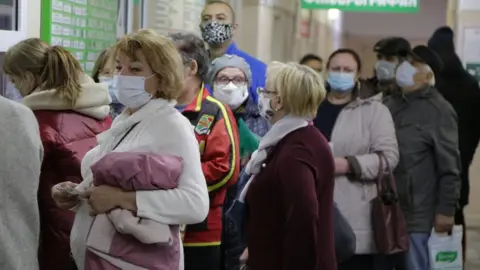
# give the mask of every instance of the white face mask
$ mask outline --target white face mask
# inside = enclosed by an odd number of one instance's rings
[[[407,61],[405,61],[399,65],[396,72],[396,81],[397,85],[401,88],[411,87],[415,85],[414,78],[413,80],[414,75],[418,72],[417,68],[415,67]]]
[[[231,82],[226,85],[222,85],[214,84],[213,91],[213,96],[220,101],[228,105],[231,109],[235,110],[246,101],[249,95],[248,86],[245,84],[238,86]]]
[[[109,93],[112,100],[112,103],[119,103],[116,93],[116,90],[112,87],[113,85],[113,79],[112,77],[100,76],[98,78],[100,83],[104,83],[108,85],[109,87]]]
[[[115,89],[115,93],[117,97],[119,102],[129,108],[133,109],[137,109],[141,107],[147,103],[152,99],[152,95],[145,91],[145,80],[155,75],[153,75],[148,77],[116,75],[113,80],[113,88]]]
[[[274,115],[274,111],[271,106],[271,99],[266,97],[263,95],[259,95],[258,106],[260,115],[266,119],[267,121],[271,121]]]

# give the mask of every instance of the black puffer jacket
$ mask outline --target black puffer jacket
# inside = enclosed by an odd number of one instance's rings
[[[440,73],[440,78],[436,78],[436,88],[452,106],[456,112],[458,117],[459,147],[462,165],[462,170],[461,174],[462,182],[460,202],[460,206],[464,206],[468,204],[469,187],[469,176],[468,171],[480,138],[480,89],[479,84],[474,77],[469,74],[464,68],[458,56],[455,52],[453,37],[453,31],[448,27],[441,27],[435,31],[428,43],[428,47],[436,52],[440,57],[443,62],[443,68]]]

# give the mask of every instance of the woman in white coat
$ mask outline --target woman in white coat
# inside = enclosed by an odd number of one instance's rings
[[[149,30],[142,30],[120,40],[114,48],[111,61],[116,67],[116,74],[114,78],[114,85],[118,99],[126,108],[114,121],[111,129],[98,136],[98,145],[87,154],[82,162],[82,170],[83,182],[74,188],[82,192],[86,192],[85,200],[73,195],[68,195],[66,191],[73,187],[73,183],[62,183],[52,189],[53,196],[60,207],[75,210],[76,216],[71,235],[72,254],[79,269],[83,270],[86,251],[86,238],[93,219],[90,215],[105,213],[114,208],[120,208],[136,212],[138,217],[149,219],[160,223],[174,225],[199,223],[205,219],[208,213],[209,201],[207,189],[201,167],[198,145],[189,121],[174,107],[174,100],[180,95],[183,88],[183,66],[181,58],[172,42],[166,37],[157,35]],[[180,176],[178,189],[129,192],[110,186],[91,186],[92,180],[91,165],[111,151],[127,152],[132,151],[146,151],[161,154],[169,154],[181,157],[183,161],[183,171]],[[183,269],[183,255],[179,249],[179,269]]]

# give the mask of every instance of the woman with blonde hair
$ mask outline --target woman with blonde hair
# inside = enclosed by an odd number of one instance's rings
[[[322,77],[311,68],[295,63],[282,63],[274,62],[267,67],[266,89],[259,89],[259,103],[260,113],[273,125],[261,140],[258,150],[254,152],[245,170],[252,176],[240,195],[239,201],[246,203],[247,210],[246,223],[246,241],[249,251],[247,264],[249,269],[256,270],[285,269],[336,270],[333,230],[333,208],[334,166],[332,154],[327,141],[311,123],[316,114],[316,110],[326,95]]]
[[[92,73],[92,77],[95,82],[99,82],[107,84],[109,88],[110,98],[111,96],[112,101],[110,105],[110,116],[114,119],[123,111],[124,107],[118,100],[113,85],[113,78],[114,70],[111,70],[108,65],[108,62],[111,55],[111,49],[106,49],[99,54],[95,63]]]
[[[125,209],[136,213],[138,217],[169,225],[192,224],[205,220],[209,207],[209,199],[201,164],[198,146],[191,124],[175,107],[175,100],[183,91],[184,72],[182,59],[171,40],[148,30],[142,30],[124,37],[113,47],[111,67],[116,67],[114,86],[119,100],[126,108],[114,121],[111,129],[99,135],[99,144],[86,154],[82,162],[82,171],[83,181],[79,186],[69,183],[63,183],[60,189],[54,187],[51,191],[58,205],[64,209],[72,209],[77,211],[71,237],[72,254],[79,269],[85,269],[85,256],[100,256],[96,251],[88,248],[87,238],[94,215],[106,213],[115,208]],[[127,191],[107,185],[93,186],[91,166],[103,157],[113,151],[118,152],[150,152],[154,154],[166,154],[178,156],[184,161],[177,188],[166,190]],[[183,269],[183,255],[179,233],[173,237],[173,245],[165,245],[164,251],[157,256],[165,256],[171,263],[168,269]],[[132,269],[139,266],[131,264],[128,256],[121,258],[107,259],[113,269]],[[76,191],[81,196],[69,196],[60,190],[67,187]],[[118,247],[126,251],[129,247]]]
[[[59,183],[69,181],[76,183],[81,182],[80,163],[85,154],[97,144],[96,135],[108,129],[112,122],[108,115],[110,99],[105,85],[95,83],[90,77],[83,73],[81,66],[72,54],[61,47],[57,46],[52,47],[37,38],[32,38],[20,42],[7,51],[4,59],[3,70],[23,97],[22,103],[33,110],[39,124],[41,138],[44,149],[44,154],[38,194],[41,225],[41,231],[39,251],[39,259],[40,269],[70,269],[72,263],[70,255],[69,238],[74,216],[71,212],[58,208],[51,196],[51,187]]]

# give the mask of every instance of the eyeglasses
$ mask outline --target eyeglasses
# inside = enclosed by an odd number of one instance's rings
[[[220,85],[226,85],[230,83],[231,82],[236,85],[238,86],[240,85],[247,84],[247,80],[245,78],[241,77],[236,77],[230,78],[226,76],[220,76],[215,79],[215,83],[219,84]]]
[[[267,88],[261,87],[257,87],[257,91],[258,95],[266,96],[267,95],[272,95],[277,94],[277,91],[272,91],[265,89]]]

